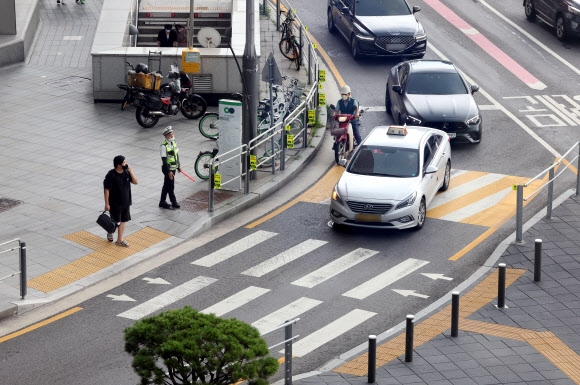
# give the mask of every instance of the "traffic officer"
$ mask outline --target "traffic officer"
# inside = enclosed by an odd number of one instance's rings
[[[177,209],[181,208],[176,199],[174,192],[174,183],[176,171],[181,172],[180,164],[177,145],[175,141],[175,137],[171,126],[169,126],[164,129],[163,134],[165,138],[160,147],[160,151],[162,162],[162,171],[164,175],[164,182],[160,200],[159,207],[167,209],[173,208]],[[168,194],[171,202],[171,206],[165,201]]]

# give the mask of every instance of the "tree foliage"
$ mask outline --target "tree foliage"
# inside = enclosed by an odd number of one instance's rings
[[[132,326],[125,329],[125,351],[133,356],[132,366],[141,379],[141,385],[152,384],[167,385],[200,383],[229,385],[245,379],[252,385],[268,385],[267,379],[278,370],[278,361],[269,355],[269,351],[265,342],[261,337],[257,329],[236,319],[222,319],[212,314],[203,314],[187,306],[181,309],[169,311],[138,321]]]

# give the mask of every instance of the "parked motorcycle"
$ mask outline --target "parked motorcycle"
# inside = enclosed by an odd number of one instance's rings
[[[118,87],[125,90],[130,94],[128,101],[133,100],[132,104],[136,107],[136,120],[143,128],[150,128],[156,125],[161,117],[176,115],[180,112],[188,119],[196,119],[202,116],[207,109],[207,103],[200,95],[194,94],[189,94],[189,90],[192,86],[192,83],[188,76],[177,68],[177,66],[172,66],[172,69],[168,77],[171,81],[169,83],[161,85],[159,91],[140,88],[119,84]],[[182,78],[184,82],[182,85]]]
[[[355,115],[347,114],[340,114],[336,113],[336,107],[331,104],[329,109],[333,110],[330,133],[334,138],[333,149],[335,153],[335,163],[340,164],[340,159],[346,159],[350,153],[354,148],[354,136],[351,121],[355,119]],[[365,110],[360,110],[359,115],[363,114]]]

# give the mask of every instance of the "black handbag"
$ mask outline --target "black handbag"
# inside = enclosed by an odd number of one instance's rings
[[[117,227],[117,223],[108,215],[107,216],[106,211],[103,211],[103,213],[99,215],[99,216],[96,222],[108,233],[114,233]]]

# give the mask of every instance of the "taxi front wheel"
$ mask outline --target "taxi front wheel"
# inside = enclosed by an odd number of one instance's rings
[[[418,223],[417,224],[413,229],[413,230],[417,231],[423,228],[425,222],[426,214],[426,205],[425,198],[423,197],[420,202],[419,209],[417,215],[417,219]]]

